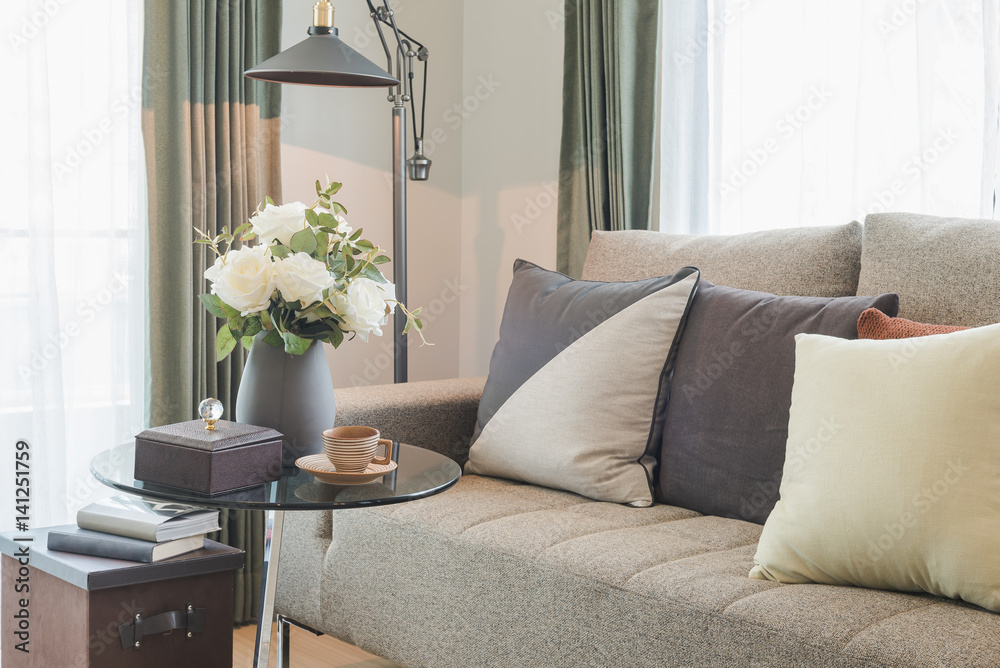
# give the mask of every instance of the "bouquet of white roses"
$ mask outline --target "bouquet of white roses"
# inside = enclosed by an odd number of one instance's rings
[[[290,354],[304,354],[313,341],[325,341],[337,348],[348,333],[367,341],[369,334],[382,335],[382,327],[397,306],[407,319],[405,331],[416,331],[423,341],[419,307],[411,312],[395,299],[395,288],[381,273],[377,266],[391,261],[379,247],[361,238],[362,230],[353,231],[344,217],[346,209],[331,198],[341,189],[341,183],[330,183],[324,188],[316,181],[317,200],[311,208],[298,201],[278,206],[269,198],[248,221],[231,232],[226,228],[214,239],[196,227],[197,243],[211,246],[217,257],[204,274],[211,283],[211,293],[199,296],[210,313],[225,320],[216,337],[217,359],[222,360],[241,342],[248,350],[259,333],[266,332],[261,340],[272,346],[282,346]],[[233,247],[238,238],[241,247]]]

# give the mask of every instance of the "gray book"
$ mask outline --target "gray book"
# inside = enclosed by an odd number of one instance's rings
[[[205,535],[193,536],[157,543],[92,531],[75,527],[49,530],[47,542],[47,549],[124,560],[153,563],[203,548],[205,544]]]
[[[78,511],[77,524],[80,528],[153,542],[159,542],[208,533],[219,529],[219,511],[206,509],[179,503],[151,501],[129,496],[115,496],[88,505]]]

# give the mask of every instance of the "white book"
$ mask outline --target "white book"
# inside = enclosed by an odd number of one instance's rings
[[[154,542],[162,542],[211,532],[219,529],[219,511],[171,502],[159,502],[126,496],[115,496],[88,505],[77,512],[77,524],[80,528]]]

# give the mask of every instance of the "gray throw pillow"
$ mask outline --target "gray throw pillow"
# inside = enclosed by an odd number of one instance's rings
[[[697,269],[686,268],[672,276],[631,283],[599,283],[580,281],[518,261],[480,409],[481,427],[470,449],[466,472],[518,480],[573,492],[597,500],[641,506],[652,505],[656,446],[651,434],[662,406],[660,400],[699,277]]]
[[[741,519],[763,524],[777,501],[785,452],[795,364],[795,334],[804,333],[856,339],[859,314],[872,306],[894,318],[898,310],[898,295],[888,293],[877,297],[780,297],[769,294],[713,285],[703,279],[691,306],[674,368],[663,430],[657,500],[707,514]],[[842,415],[830,415],[831,426],[850,417]]]

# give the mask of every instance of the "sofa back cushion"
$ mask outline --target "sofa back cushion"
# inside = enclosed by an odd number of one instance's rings
[[[900,295],[899,317],[923,323],[975,327],[1000,322],[1000,221],[946,218],[904,213],[887,213],[866,216],[858,294],[876,294],[893,291]]]
[[[774,294],[826,297],[852,296],[857,294],[862,252],[862,226],[855,222],[840,226],[784,229],[725,236],[700,236],[641,231],[594,232],[583,271],[583,279],[599,281],[629,281],[670,274],[685,266],[699,267],[704,279],[718,285]]]

